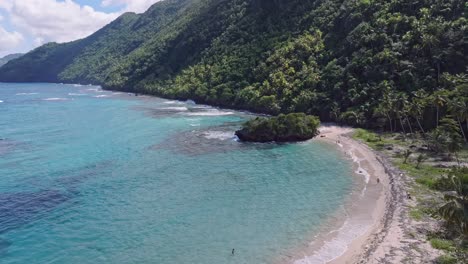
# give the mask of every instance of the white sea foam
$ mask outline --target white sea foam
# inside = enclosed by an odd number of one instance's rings
[[[73,84],[74,87],[80,87],[84,85],[78,84]]]
[[[3,103],[5,101],[0,100],[0,103]]]
[[[69,96],[85,96],[89,94],[81,93],[68,93]]]
[[[162,110],[166,110],[181,111],[188,111],[188,108],[186,107],[166,107],[162,108],[158,108]]]
[[[101,98],[110,97],[110,95],[99,95],[95,96],[92,97],[96,98]]]
[[[357,169],[355,172],[356,174],[363,175],[365,180],[365,184],[362,191],[361,192],[361,197],[364,196],[365,193],[367,189],[367,186],[370,180],[370,176],[369,172],[362,167],[361,163],[362,159],[360,159],[356,156],[352,150],[349,152],[351,157],[352,161],[358,165]]]
[[[85,90],[90,91],[98,92],[101,90],[98,88],[90,88]]]
[[[219,131],[205,131],[207,132],[203,132],[203,136],[208,139],[229,140],[234,138],[234,134],[233,132]]]
[[[15,95],[20,96],[31,95],[35,95],[39,93],[18,93]]]
[[[311,255],[295,261],[294,264],[310,264],[327,263],[339,257],[347,251],[348,245],[354,241],[357,238],[365,234],[365,233],[373,223],[373,219],[365,214],[360,215],[356,215],[348,217],[342,226],[336,230],[332,230],[329,234],[334,233],[338,234],[333,238],[325,242],[321,248],[316,251]],[[352,150],[348,152],[353,162],[357,164],[357,168],[355,172],[356,173],[364,176],[365,182],[364,188],[361,192],[361,198],[365,195],[370,178],[369,172],[362,167],[361,163],[364,159],[359,159]],[[339,147],[343,147],[344,146],[338,142]]]
[[[42,100],[47,101],[66,101],[70,99],[65,98],[46,98]]]
[[[338,230],[334,230],[329,233],[337,233],[337,236],[330,240],[325,242],[324,245],[310,256],[306,256],[303,258],[295,261],[294,264],[313,264],[326,263],[331,261],[337,258],[346,252],[350,243],[357,238],[365,234],[365,233],[372,224],[372,220],[367,217],[357,217],[353,218],[348,218],[345,222]]]
[[[352,155],[354,163],[355,162],[358,164],[358,168],[356,172],[358,174],[365,176],[365,180],[366,184],[368,184],[370,179],[370,175],[363,167],[362,169],[361,162],[363,160],[358,159],[353,153]]]
[[[177,101],[166,101],[162,103],[166,104],[185,104],[183,102]]]
[[[193,109],[216,109],[212,107],[211,106],[203,105],[202,105],[195,105],[190,107]]]
[[[235,114],[232,112],[222,111],[215,109],[210,109],[209,111],[193,112],[186,113],[186,115],[191,116],[222,116]]]
[[[356,172],[357,173],[364,176],[365,178],[365,180],[366,184],[364,186],[362,191],[361,192],[361,197],[364,196],[367,189],[367,185],[368,185],[370,179],[370,175],[367,170],[366,170],[361,167],[360,166]]]

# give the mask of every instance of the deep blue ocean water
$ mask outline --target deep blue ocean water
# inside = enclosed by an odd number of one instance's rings
[[[182,102],[103,91],[99,87],[55,84],[0,84],[0,263],[190,263],[211,264],[234,263],[269,263],[288,258],[294,250],[307,244],[326,223],[329,216],[342,206],[352,189],[351,162],[342,158],[338,150],[327,144],[313,141],[296,144],[254,144],[236,142],[233,131],[250,116],[246,114]],[[235,256],[230,254],[235,247]]]

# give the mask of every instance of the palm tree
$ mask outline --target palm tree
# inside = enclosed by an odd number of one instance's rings
[[[420,90],[414,93],[415,97],[411,102],[409,111],[410,115],[414,117],[415,118],[417,122],[419,127],[423,134],[423,136],[425,135],[425,131],[421,124],[420,120],[423,116],[423,112],[426,106],[426,100],[427,94],[424,90]]]
[[[405,113],[404,111],[407,100],[406,94],[400,93],[398,94],[397,94],[395,98],[394,111],[396,114],[400,122],[400,124],[404,134],[406,135],[406,131],[404,125],[403,126],[402,116],[406,114]]]
[[[377,110],[375,110],[377,114],[385,116],[388,120],[389,122],[389,127],[391,132],[393,132],[392,120],[390,114],[390,109],[385,101],[382,101],[376,109]]]
[[[440,126],[439,125],[439,121],[440,107],[442,107],[445,105],[446,101],[445,90],[439,90],[434,93],[432,97],[432,103],[435,105],[436,109],[436,127]]]
[[[403,105],[403,110],[402,112],[405,117],[406,121],[408,124],[410,131],[411,134],[413,134],[413,129],[410,121],[408,116],[411,110],[411,104],[408,100],[407,96],[405,94]]]
[[[396,99],[396,95],[391,84],[387,81],[384,81],[379,84],[379,88],[382,89],[383,93],[382,98],[378,107],[377,110],[378,113],[386,116],[389,122],[390,127],[390,131],[393,132],[394,130],[393,121],[392,117],[395,113],[396,105],[395,107]]]
[[[458,125],[454,119],[446,117],[441,120],[441,125],[433,131],[436,136],[435,139],[441,148],[447,150],[450,158],[453,153],[459,165],[460,163],[457,154],[458,151],[462,149],[462,137]]]
[[[452,185],[452,192],[448,193],[444,196],[446,203],[440,207],[438,211],[439,215],[443,218],[449,223],[456,227],[457,231],[463,236],[464,240],[468,239],[468,168],[459,168],[457,169],[453,169],[448,176],[448,180],[450,180],[450,185]]]
[[[420,122],[420,119],[422,115],[422,106],[419,100],[413,99],[413,101],[409,103],[407,111],[408,111],[409,115],[415,119],[417,123],[419,128],[423,134],[424,136],[425,132]]]
[[[384,94],[382,104],[382,109],[385,113],[388,119],[389,119],[390,127],[391,132],[393,132],[392,118],[391,118],[394,107],[394,103],[393,94],[391,90],[387,89]]]
[[[461,112],[465,119],[467,132],[468,130],[468,75],[466,74],[455,75],[455,82],[457,85],[455,88],[455,96],[461,101],[464,106],[464,107]]]
[[[331,109],[330,114],[333,118],[334,116],[335,121],[339,121],[340,112],[341,112],[339,107],[337,103],[335,102],[334,102]]]
[[[468,98],[466,97],[465,96],[464,101],[460,101],[459,117],[462,121],[464,119],[466,124],[466,128],[468,132]],[[467,135],[463,132],[465,137],[465,141],[466,143],[468,139],[468,135]],[[461,129],[461,130],[464,131],[462,126]],[[460,124],[461,126],[461,123]]]
[[[467,118],[467,112],[468,112],[467,108],[468,108],[466,104],[459,99],[457,99],[459,98],[448,101],[448,108],[451,114],[456,117],[459,127],[464,139],[465,143],[467,142],[467,138],[464,131],[461,120],[463,120]]]

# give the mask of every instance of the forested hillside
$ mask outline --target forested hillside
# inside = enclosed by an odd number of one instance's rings
[[[436,126],[439,119],[446,115],[455,116],[461,126],[466,123],[468,107],[468,79],[467,75],[468,47],[466,38],[468,31],[466,15],[468,4],[461,0],[177,0],[167,0],[155,4],[144,14],[127,13],[86,39],[64,44],[47,44],[0,68],[0,81],[42,81],[102,84],[105,88],[148,93],[171,98],[192,99],[198,102],[273,114],[295,112],[319,115],[322,120],[336,120],[355,125],[381,127],[391,130],[425,129]]]
[[[14,53],[16,54],[10,54],[5,56],[1,58],[0,59],[0,67],[7,63],[8,61],[18,58],[24,54],[18,53]]]

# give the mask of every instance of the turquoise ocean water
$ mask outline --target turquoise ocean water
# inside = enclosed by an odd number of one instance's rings
[[[288,256],[296,249],[305,246],[326,223],[328,217],[344,204],[353,187],[351,162],[342,158],[334,146],[312,141],[298,144],[251,144],[237,142],[232,135],[241,122],[249,118],[247,114],[181,102],[102,91],[99,87],[55,84],[0,84],[0,263],[190,263],[211,264],[234,263],[271,263]],[[235,256],[230,254],[235,247]]]

